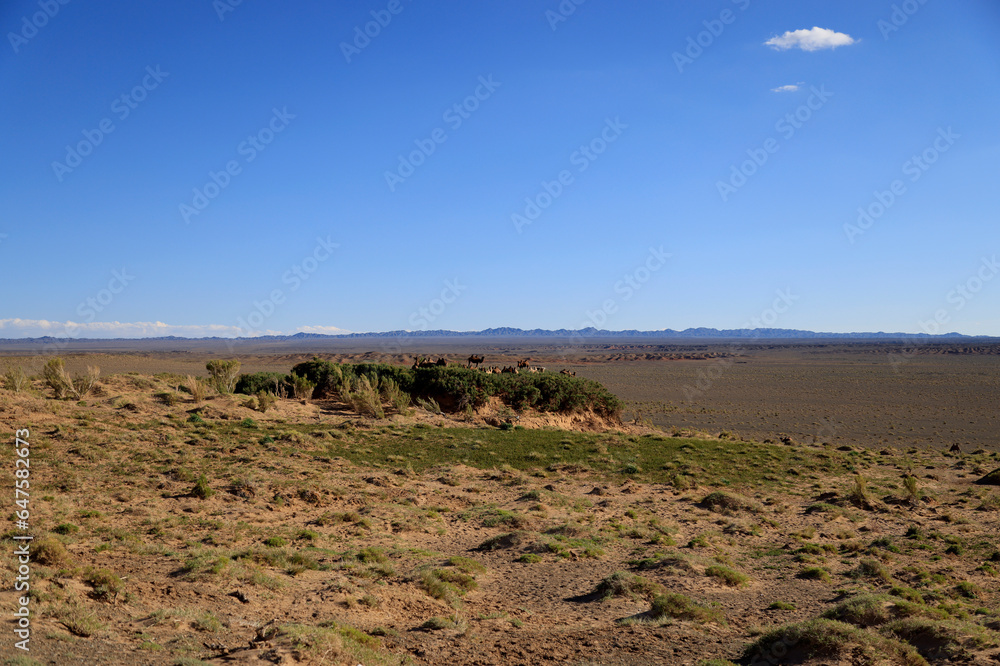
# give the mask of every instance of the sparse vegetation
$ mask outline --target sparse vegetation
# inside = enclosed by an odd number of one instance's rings
[[[590,595],[603,599],[619,596],[633,597],[638,596],[651,597],[655,594],[662,591],[662,586],[641,576],[618,570],[602,580],[593,590]]]
[[[207,476],[203,473],[198,478],[194,486],[191,491],[192,496],[202,499],[207,499],[213,496],[215,492],[209,485]]]
[[[256,409],[262,413],[266,413],[269,409],[273,408],[277,401],[277,397],[272,393],[264,391],[256,393],[257,406],[256,404]]]
[[[720,513],[733,514],[740,512],[747,512],[760,513],[763,507],[755,501],[735,493],[724,491],[714,491],[702,500],[702,504],[707,508]]]
[[[741,573],[724,566],[718,565],[713,565],[705,568],[705,574],[710,577],[716,578],[728,586],[735,587],[745,587],[749,582],[749,577]]]
[[[206,368],[210,375],[213,386],[220,394],[230,394],[234,392],[239,376],[239,372],[241,365],[240,361],[236,360],[213,360],[206,363]]]
[[[456,407],[446,393],[418,397],[426,407],[406,418],[416,372],[354,372],[360,364],[331,364],[324,402],[278,401],[274,388],[294,394],[278,372],[253,395],[189,400],[191,377],[183,374],[105,376],[96,400],[76,403],[43,400],[37,393],[5,394],[32,428],[32,507],[40,530],[30,548],[40,583],[31,593],[40,613],[61,622],[58,641],[82,640],[82,636],[132,636],[137,655],[195,663],[175,639],[178,628],[196,644],[237,644],[248,630],[235,623],[241,603],[279,616],[301,601],[318,614],[312,624],[260,627],[276,654],[288,649],[316,662],[368,649],[360,663],[396,663],[399,635],[418,646],[434,632],[461,656],[460,632],[517,647],[527,640],[549,640],[558,618],[541,612],[519,581],[533,581],[531,590],[559,590],[578,603],[601,603],[607,618],[636,628],[619,636],[630,653],[672,663],[644,631],[688,631],[702,623],[727,643],[746,628],[732,618],[765,613],[768,622],[797,619],[788,636],[824,630],[828,636],[784,645],[785,656],[895,663],[979,659],[995,650],[998,555],[988,525],[994,491],[969,483],[991,467],[992,453],[920,451],[894,456],[852,447],[763,444],[733,435],[723,441],[628,430],[607,432],[525,428],[469,427],[457,417],[439,416],[438,397],[453,415]],[[150,589],[179,583],[203,590],[204,596],[179,598],[171,610],[139,616]],[[354,392],[367,381],[388,420],[361,419],[351,403],[339,402],[341,388]],[[491,397],[485,414],[523,423],[532,417]],[[872,513],[848,498],[861,475]],[[252,397],[259,410],[263,394],[276,402],[265,411],[247,412],[243,400]],[[376,628],[364,636],[331,616]],[[572,648],[573,659],[605,658],[585,648]],[[701,663],[725,663],[718,653],[709,648]],[[907,477],[919,479],[915,501]],[[754,595],[736,591],[752,584]]]
[[[724,614],[719,610],[707,607],[696,603],[684,595],[676,593],[664,593],[654,595],[648,615],[654,620],[673,619],[686,620],[701,623],[724,623]]]
[[[4,388],[15,393],[21,393],[30,387],[30,380],[20,365],[7,364],[3,377]]]
[[[100,374],[99,367],[88,366],[85,374],[71,378],[65,367],[63,359],[57,357],[49,360],[43,368],[42,376],[47,386],[52,389],[55,399],[72,398],[80,401],[89,394],[97,384]]]
[[[803,622],[785,625],[769,629],[744,649],[743,659],[750,661],[756,660],[766,662],[772,658],[782,660],[794,658],[790,655],[835,657],[850,654],[854,651],[865,656],[865,663],[895,663],[907,666],[926,666],[926,662],[913,647],[875,632],[859,628],[843,622],[827,619],[814,619]]]

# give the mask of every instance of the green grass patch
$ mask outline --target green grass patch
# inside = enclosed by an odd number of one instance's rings
[[[712,577],[718,579],[728,586],[733,587],[746,587],[749,583],[749,577],[732,569],[719,565],[712,565],[705,569],[706,576]]]

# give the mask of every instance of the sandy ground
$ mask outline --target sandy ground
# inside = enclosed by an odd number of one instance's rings
[[[1000,659],[1000,595],[998,591],[1000,502],[997,489],[974,482],[1000,465],[996,450],[967,437],[963,452],[949,453],[950,439],[878,443],[879,438],[800,438],[766,445],[739,442],[741,413],[718,411],[709,422],[688,421],[707,437],[683,445],[656,428],[639,424],[617,428],[592,416],[522,417],[521,453],[540,462],[512,468],[500,448],[492,466],[463,462],[463,451],[494,448],[495,406],[468,420],[420,411],[379,421],[363,420],[340,403],[285,400],[264,415],[243,405],[243,397],[213,395],[196,403],[173,375],[107,375],[95,393],[80,402],[53,399],[41,383],[22,395],[0,389],[0,421],[7,433],[30,427],[33,638],[29,656],[15,650],[9,636],[0,643],[0,656],[27,664],[325,663],[330,664],[696,664],[709,659],[764,663],[852,664],[922,663],[893,649],[915,645],[928,663],[996,664]],[[703,397],[722,405],[784,403],[778,388],[819,375],[844,388],[872,372],[867,356],[820,358],[815,367],[774,350],[730,368],[733,383],[747,376],[771,377],[756,390],[727,388],[723,377]],[[885,416],[901,427],[916,424],[933,400],[913,405],[935,384],[966,395],[968,429],[993,416],[969,386],[992,387],[987,354],[913,357],[908,398]],[[852,621],[860,632],[823,649],[805,635],[754,656],[744,650],[767,628],[838,612],[838,603],[872,593],[882,616]],[[586,465],[564,465],[530,433],[566,433],[557,450],[584,447],[594,464],[620,452],[673,447],[664,468],[601,475]],[[578,375],[601,376],[619,393],[646,390],[644,369],[670,372],[715,360],[576,361]],[[73,356],[70,368],[94,364],[148,374],[161,356]],[[653,619],[650,604],[661,594],[678,594],[705,613]],[[1,567],[4,607],[16,602],[13,528],[6,529]],[[811,409],[802,403],[770,417],[762,432],[780,433]],[[420,444],[454,452],[449,462],[421,467]],[[171,359],[154,372],[195,372],[202,358]],[[288,367],[297,355],[246,359],[246,367]],[[4,447],[0,464],[15,471],[15,447]],[[601,582],[627,580],[602,600]],[[731,498],[719,506],[707,500],[720,490]],[[840,404],[818,389],[815,404]],[[720,442],[714,427],[736,434]],[[195,491],[203,473],[207,497]],[[858,474],[868,487],[857,496]]]

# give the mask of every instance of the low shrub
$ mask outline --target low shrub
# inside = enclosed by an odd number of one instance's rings
[[[9,365],[6,369],[3,376],[4,387],[9,390],[15,393],[20,393],[30,387],[30,381],[21,366],[17,366]]]
[[[727,585],[733,587],[743,587],[749,584],[749,578],[744,574],[720,565],[714,565],[706,568],[705,573],[707,576],[717,578]]]
[[[492,374],[458,366],[418,368],[414,369],[384,364],[337,364],[315,358],[292,367],[292,373],[305,377],[316,385],[316,397],[339,394],[342,400],[351,403],[345,394],[357,393],[357,383],[366,376],[372,388],[380,388],[385,380],[390,380],[398,391],[409,395],[404,408],[412,401],[421,406],[439,404],[449,411],[462,411],[468,407],[477,408],[486,404],[491,397],[497,397],[508,406],[516,410],[531,409],[547,412],[573,412],[589,408],[607,418],[619,418],[624,404],[602,385],[595,381],[553,373],[507,374]]]
[[[655,594],[663,591],[662,586],[641,576],[622,571],[616,571],[598,583],[598,584],[590,594],[603,600],[619,596],[634,597],[638,595],[650,597]]]
[[[240,362],[237,360],[211,360],[206,364],[206,368],[210,374],[212,383],[215,389],[221,394],[230,394],[234,392],[239,376]]]
[[[718,623],[724,622],[724,615],[720,610],[709,608],[696,603],[681,593],[669,593],[658,594],[653,597],[651,607],[647,614],[653,619],[660,620],[669,618],[693,621],[701,623],[713,622]]]
[[[192,495],[201,499],[207,499],[211,497],[215,494],[214,490],[210,488],[206,474],[201,474],[198,478],[194,486],[191,491]]]
[[[257,408],[261,413],[265,413],[277,403],[277,397],[272,392],[262,391],[256,394]]]
[[[282,395],[291,395],[291,384],[288,374],[274,372],[260,372],[240,375],[234,387],[234,392],[247,395],[256,395],[262,392],[269,392],[277,396]]]
[[[742,511],[758,513],[763,512],[763,507],[756,501],[735,493],[724,491],[714,491],[702,500],[702,505],[711,510],[719,513],[730,514]]]
[[[312,398],[316,384],[307,378],[293,373],[291,376],[292,392],[296,399],[308,399]]]
[[[821,618],[816,618],[804,622],[788,624],[769,629],[744,648],[742,659],[750,663],[799,663],[804,660],[819,657],[843,657],[857,663],[892,663],[907,666],[928,666],[926,662],[913,647],[895,639],[885,637],[871,630],[862,629],[840,621]]]

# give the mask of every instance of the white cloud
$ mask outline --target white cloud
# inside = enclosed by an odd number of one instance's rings
[[[776,88],[770,89],[774,92],[794,92],[799,90],[801,84],[787,84],[789,85],[780,86]]]
[[[236,326],[214,324],[204,325],[175,325],[162,322],[98,322],[80,323],[69,321],[62,322],[56,321],[9,318],[0,320],[0,338],[29,338],[46,336],[75,339],[86,338],[106,339],[111,338],[138,338],[172,336],[195,338],[206,337],[216,337],[229,338],[247,336],[247,332]],[[332,335],[349,332],[332,326],[300,327],[297,331],[328,334]],[[287,335],[282,331],[272,330],[252,331],[254,337],[266,335]]]
[[[776,50],[788,50],[794,48],[799,48],[805,51],[813,51],[825,49],[833,49],[840,46],[852,45],[858,41],[846,34],[823,28],[814,27],[810,29],[804,29],[789,31],[778,37],[772,38],[764,43]]]
[[[332,326],[301,326],[296,329],[296,332],[310,333],[326,335],[339,335],[352,333],[350,331]]]

